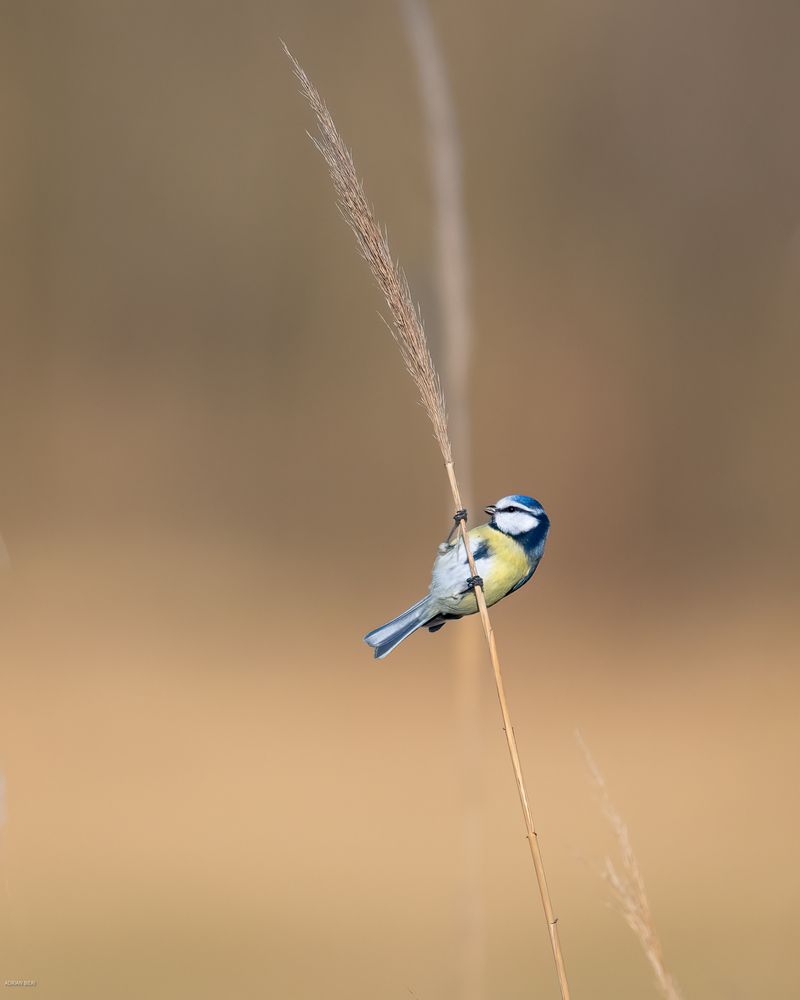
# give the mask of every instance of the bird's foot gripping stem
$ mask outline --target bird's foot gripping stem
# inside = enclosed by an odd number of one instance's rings
[[[484,587],[484,582],[482,577],[478,575],[468,577],[467,582],[468,590],[474,590],[476,587],[480,587],[483,591]]]
[[[468,514],[467,510],[462,508],[456,511],[453,517],[454,524],[450,531],[444,544],[445,546],[449,546],[457,532],[461,521],[466,522],[468,518]]]

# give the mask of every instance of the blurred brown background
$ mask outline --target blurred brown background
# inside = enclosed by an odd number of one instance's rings
[[[448,518],[446,482],[426,420],[376,310],[381,303],[337,213],[324,167],[303,133],[312,125],[277,40],[284,37],[329,101],[436,338],[430,199],[421,114],[407,38],[393,2],[3,1],[0,40],[2,326],[0,528],[14,566],[0,583],[0,765],[7,784],[7,821],[0,837],[0,979],[37,979],[42,998],[235,997],[455,1000],[459,991],[460,832],[452,629],[415,638],[376,667],[360,636],[419,597]],[[555,525],[536,583],[495,612],[507,683],[576,998],[652,998],[651,973],[596,873],[611,843],[572,734],[580,726],[632,831],[670,966],[690,1000],[800,995],[798,831],[798,364],[800,7],[787,3],[470,3],[433,1],[463,133],[478,339],[474,388],[476,506],[518,490],[542,499]],[[487,998],[556,996],[548,949],[487,666],[482,746]]]

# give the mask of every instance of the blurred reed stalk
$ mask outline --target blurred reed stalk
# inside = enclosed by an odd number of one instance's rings
[[[448,81],[445,62],[426,0],[399,0],[413,56],[426,128],[426,141],[433,195],[436,290],[442,334],[442,377],[448,408],[448,427],[454,453],[459,456],[459,483],[466,508],[470,509],[473,497],[471,424],[469,406],[469,386],[473,345],[473,328],[470,308],[468,242],[462,179],[462,153],[454,103]],[[453,637],[455,649],[456,712],[460,769],[461,841],[461,891],[459,895],[459,993],[462,1000],[481,1000],[485,995],[486,967],[486,927],[482,875],[483,828],[480,675],[482,664],[473,630],[459,629]]]
[[[2,535],[0,535],[0,573],[10,570],[11,564],[11,558],[7,547],[3,539]]]
[[[580,733],[576,732],[576,739],[584,757],[591,779],[600,796],[602,810],[616,837],[622,860],[622,873],[618,870],[610,858],[606,857],[602,875],[609,882],[617,907],[623,918],[633,932],[653,970],[659,991],[665,1000],[683,1000],[677,985],[665,966],[661,944],[657,934],[639,865],[632,847],[627,826],[611,800],[604,777],[589,750]]]
[[[443,340],[443,380],[448,407],[448,427],[454,451],[459,457],[459,481],[467,502],[471,500],[472,469],[469,400],[469,380],[473,347],[473,330],[469,304],[469,266],[462,177],[462,156],[454,105],[448,83],[444,61],[427,4],[422,0],[400,0],[414,57],[425,120],[435,215],[434,236],[436,247],[436,283],[442,318]]]
[[[430,420],[443,458],[455,508],[463,508],[459,486],[456,478],[442,387],[431,357],[421,318],[412,298],[405,274],[392,258],[386,235],[376,221],[356,172],[352,157],[338,132],[329,110],[301,67],[284,45],[303,93],[316,117],[318,133],[312,140],[328,166],[341,212],[355,236],[357,245],[390,309],[392,323],[388,325]],[[476,585],[475,595],[491,659],[506,738],[522,809],[527,835],[548,929],[562,1000],[569,1000],[569,989],[560,943],[557,919],[554,914],[535,828],[529,803],[505,692],[495,637],[482,588]],[[472,577],[478,576],[468,540],[465,520],[460,520],[459,529]]]

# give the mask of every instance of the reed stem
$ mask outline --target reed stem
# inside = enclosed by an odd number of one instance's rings
[[[404,273],[391,255],[385,231],[377,223],[357,174],[351,153],[341,138],[328,108],[302,68],[284,45],[302,90],[316,116],[319,134],[311,139],[327,163],[342,214],[353,232],[358,246],[389,306],[392,319],[391,331],[407,369],[419,392],[420,400],[430,419],[445,465],[456,511],[462,508],[461,494],[455,474],[444,399],[440,381],[431,357],[423,325]],[[506,737],[524,817],[526,831],[548,928],[562,1000],[569,1000],[570,995],[558,932],[535,828],[529,804],[505,692],[495,638],[482,588],[476,585],[475,594],[490,654]],[[459,529],[472,576],[478,575],[468,540],[465,522],[460,520]]]
[[[554,913],[540,848],[526,789],[514,731],[508,706],[494,632],[482,588],[477,584],[474,589],[483,628],[489,649],[503,722],[503,726],[519,795],[529,844],[549,934],[562,1000],[569,1000],[570,993],[558,930],[558,919]],[[444,463],[447,473],[456,510],[461,509],[461,500],[453,462]],[[478,576],[472,552],[468,540],[466,523],[461,519],[459,528],[472,576]]]

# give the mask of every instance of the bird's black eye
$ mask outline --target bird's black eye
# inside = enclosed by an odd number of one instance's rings
[[[518,510],[518,508],[514,506],[510,506],[504,510],[511,513],[519,511]]]

